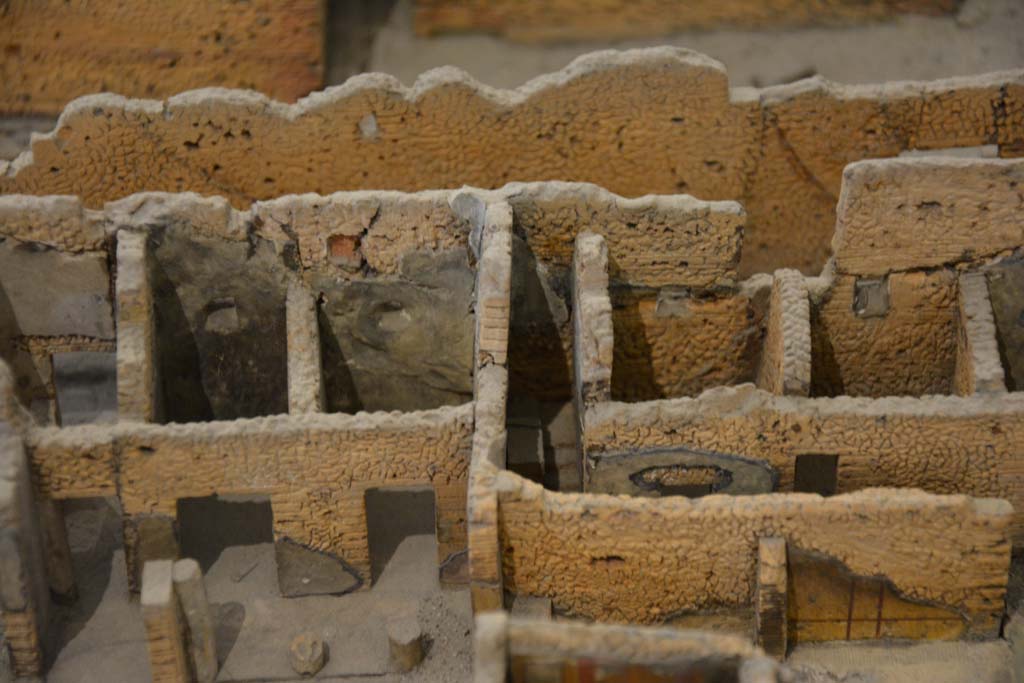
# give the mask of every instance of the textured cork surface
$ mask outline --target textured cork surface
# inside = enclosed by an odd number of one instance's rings
[[[130,100],[110,95],[81,98],[67,107],[53,133],[35,138],[30,151],[0,170],[0,193],[77,194],[91,207],[143,190],[184,191],[224,195],[237,207],[286,193],[377,188],[412,190],[470,185],[494,189],[512,181],[565,180],[594,182],[620,194],[688,193],[706,200],[734,200],[746,207],[748,232],[740,275],[789,267],[815,274],[827,258],[843,169],[851,161],[896,155],[905,150],[997,144],[1005,157],[1024,147],[1024,85],[1020,71],[940,81],[847,87],[816,78],[762,90],[729,88],[724,66],[702,55],[669,47],[625,52],[600,52],[581,57],[563,70],[534,80],[515,90],[490,89],[451,67],[426,73],[410,88],[380,74],[363,75],[290,106],[251,92],[209,89],[185,93],[166,100]],[[569,261],[572,244],[565,244],[564,259]]]
[[[808,395],[811,379],[811,340],[808,290],[804,279],[798,272],[790,270],[779,270],[774,273],[768,319],[766,326],[763,350],[757,377],[757,386],[775,394],[803,396]]]
[[[863,316],[857,313],[857,290],[860,280],[852,276],[836,276],[826,292],[811,304],[812,361],[811,366],[812,396],[867,396],[876,397],[900,395],[920,396],[952,393],[957,343],[957,274],[950,269],[940,270],[893,273],[878,283],[888,294],[888,308],[883,315]]]
[[[708,391],[696,398],[635,404],[607,403],[593,407],[586,416],[585,448],[594,453],[659,446],[682,445],[723,453],[735,453],[765,461],[779,471],[779,491],[793,490],[796,457],[838,456],[837,491],[846,492],[872,486],[919,488],[935,493],[954,493],[1005,498],[1018,510],[1024,508],[1024,479],[1019,444],[1024,435],[1024,397],[1014,394],[987,397],[863,398],[812,399],[774,396],[749,385]],[[1014,542],[1024,542],[1024,518],[1014,512]]]
[[[600,620],[657,623],[681,613],[752,603],[760,535],[779,535],[791,545],[838,561],[858,575],[885,575],[904,597],[951,607],[965,615],[974,633],[992,635],[998,630],[1009,563],[1011,506],[1002,500],[930,495],[914,490],[872,489],[826,499],[810,494],[774,494],[758,496],[710,496],[696,501],[680,498],[652,499],[552,492],[506,471],[498,476],[497,487],[501,509],[500,526],[506,588],[519,593],[550,597],[555,608],[578,616]]]
[[[251,88],[291,102],[322,85],[325,6],[324,0],[261,0],[246,3],[194,0],[170,3],[129,0],[93,3],[69,3],[56,0],[13,0],[0,6],[0,43],[6,47],[0,67],[0,111],[11,114],[57,114],[73,98],[96,92],[114,92],[137,97],[164,97],[192,88],[212,86]]]
[[[62,498],[118,495],[126,515],[153,513],[174,516],[178,499],[223,494],[269,494],[274,512],[275,537],[291,539],[310,548],[335,554],[368,576],[369,565],[363,493],[373,486],[430,485],[437,494],[439,552],[445,556],[465,548],[465,493],[472,436],[472,404],[424,412],[286,416],[184,425],[121,425],[37,429],[28,435],[30,457],[39,492],[47,497]]]
[[[692,292],[664,288],[660,290],[644,290],[616,287],[611,290],[615,344],[612,377],[612,396],[615,400],[632,401],[695,395],[708,388],[752,381],[756,378],[764,332],[764,302],[767,297],[767,282],[759,278],[742,288],[715,293],[699,290]]]
[[[932,268],[989,257],[1020,247],[1024,240],[1024,222],[1019,217],[1024,208],[1024,162],[1013,160],[984,160],[941,158],[914,158],[852,163],[844,171],[833,247],[837,272],[873,276],[915,268]]]
[[[835,0],[809,2],[802,0],[698,0],[681,5],[670,0],[621,0],[610,2],[595,2],[591,0],[558,0],[554,2],[517,2],[509,0],[415,0],[414,28],[418,35],[433,35],[448,32],[479,31],[498,34],[516,41],[531,42],[639,38],[669,34],[676,31],[728,26],[756,28],[777,25],[833,25],[889,18],[900,13],[940,14],[952,12],[957,6],[953,0]]]

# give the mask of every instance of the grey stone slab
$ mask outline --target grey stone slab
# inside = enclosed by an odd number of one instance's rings
[[[419,252],[405,255],[399,277],[342,280],[325,273],[317,277],[313,286],[322,293],[320,331],[327,410],[353,413],[362,410],[420,410],[464,403],[472,397],[472,370],[474,323],[472,306],[475,277],[464,249],[441,252]]]
[[[114,337],[113,310],[110,295],[110,280],[106,254],[98,252],[67,254],[51,249],[7,241],[0,243],[0,300],[0,308],[10,307],[14,320],[4,322],[16,328],[4,331],[10,334],[33,336],[52,336],[75,335],[109,339]]]
[[[288,597],[296,597],[327,594],[334,595],[346,593],[359,587],[363,582],[356,572],[339,558],[307,548],[289,539],[280,539],[275,542],[275,556],[277,565],[278,585],[281,595]]]
[[[53,354],[52,358],[57,401],[61,418],[61,424],[65,426],[78,424],[115,422],[117,418],[117,377],[116,354],[111,352],[71,352]]]
[[[187,226],[170,225],[152,231],[153,281],[156,319],[158,373],[161,379],[166,421],[185,422],[260,416],[287,413],[287,361],[285,301],[289,268],[266,240],[234,241],[196,234]]]

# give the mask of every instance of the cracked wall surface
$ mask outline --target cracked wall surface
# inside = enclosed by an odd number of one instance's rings
[[[447,32],[478,31],[498,34],[513,40],[527,42],[638,38],[670,34],[677,31],[726,26],[759,28],[769,25],[832,25],[882,19],[901,13],[939,14],[952,12],[957,6],[953,0],[835,0],[808,2],[801,0],[776,0],[772,2],[742,0],[689,2],[684,6],[670,0],[647,0],[627,2],[594,2],[586,0],[562,0],[545,3],[472,0],[455,2],[451,0],[415,0],[414,27],[418,35],[433,35]]]
[[[660,48],[625,52],[603,52],[582,57],[562,71],[532,81],[516,90],[500,91],[478,84],[456,69],[430,71],[408,88],[383,75],[363,75],[290,106],[248,92],[205,90],[176,95],[165,102],[101,96],[83,98],[69,105],[52,134],[35,138],[31,152],[0,168],[0,191],[5,193],[78,194],[90,208],[139,191],[194,191],[225,196],[236,206],[288,193],[382,188],[413,190],[471,185],[493,189],[513,181],[564,180],[594,182],[627,197],[653,193],[688,193],[706,200],[738,200],[748,212],[746,248],[739,272],[744,275],[789,267],[815,274],[827,259],[843,167],[859,159],[898,155],[901,151],[996,144],[1002,156],[1018,156],[1024,148],[1024,85],[1019,71],[922,83],[843,87],[817,78],[767,89],[729,88],[724,66],[702,55],[678,49]]]
[[[0,64],[0,111],[10,114],[58,114],[72,98],[96,92],[114,92],[141,97],[166,97],[190,88],[209,86],[250,88],[290,102],[323,85],[323,33],[326,9],[323,0],[259,0],[247,3],[191,0],[169,3],[123,0],[95,3],[70,3],[57,0],[13,0],[0,6],[0,44],[4,45],[4,58]]]

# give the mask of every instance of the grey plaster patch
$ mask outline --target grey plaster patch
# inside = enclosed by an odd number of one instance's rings
[[[656,307],[655,312],[657,317],[683,317],[691,315],[689,304],[690,296],[688,291],[681,289],[669,287],[665,287],[658,291]]]
[[[103,252],[90,252],[74,255],[35,245],[15,243],[12,239],[0,243],[0,296],[7,299],[14,315],[18,333],[27,336],[51,336],[78,335],[108,339],[114,337],[114,328],[107,257]]]

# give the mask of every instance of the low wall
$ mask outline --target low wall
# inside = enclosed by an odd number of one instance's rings
[[[590,458],[589,467],[596,472],[601,466],[602,454],[657,447],[682,446],[741,456],[765,462],[779,473],[778,490],[792,491],[797,457],[837,456],[836,491],[848,492],[872,486],[919,488],[935,493],[954,493],[1005,498],[1017,509],[1012,526],[1015,543],[1024,543],[1024,452],[1024,395],[868,399],[858,398],[814,399],[776,396],[747,385],[704,392],[700,397],[638,404],[603,403],[587,411],[583,444]]]
[[[369,578],[369,556],[363,496],[367,488],[412,485],[430,485],[436,494],[439,553],[442,560],[466,547],[465,494],[473,427],[473,404],[416,413],[281,416],[190,425],[122,425],[36,429],[27,434],[27,447],[39,495],[55,499],[98,496],[119,496],[125,516],[160,515],[174,518],[177,499],[222,494],[269,494],[273,511],[275,536],[341,558],[365,578]]]
[[[806,494],[773,494],[758,496],[712,496],[697,500],[682,498],[650,499],[552,492],[505,471],[497,479],[505,588],[518,594],[550,597],[555,608],[576,616],[604,621],[659,623],[682,613],[750,605],[755,587],[759,537],[782,536],[792,548],[812,552],[841,563],[856,575],[886,577],[905,598],[953,608],[968,620],[969,633],[991,636],[998,634],[1010,556],[1009,530],[1013,509],[1004,501],[953,496],[935,496],[912,490],[875,489],[829,498]]]

